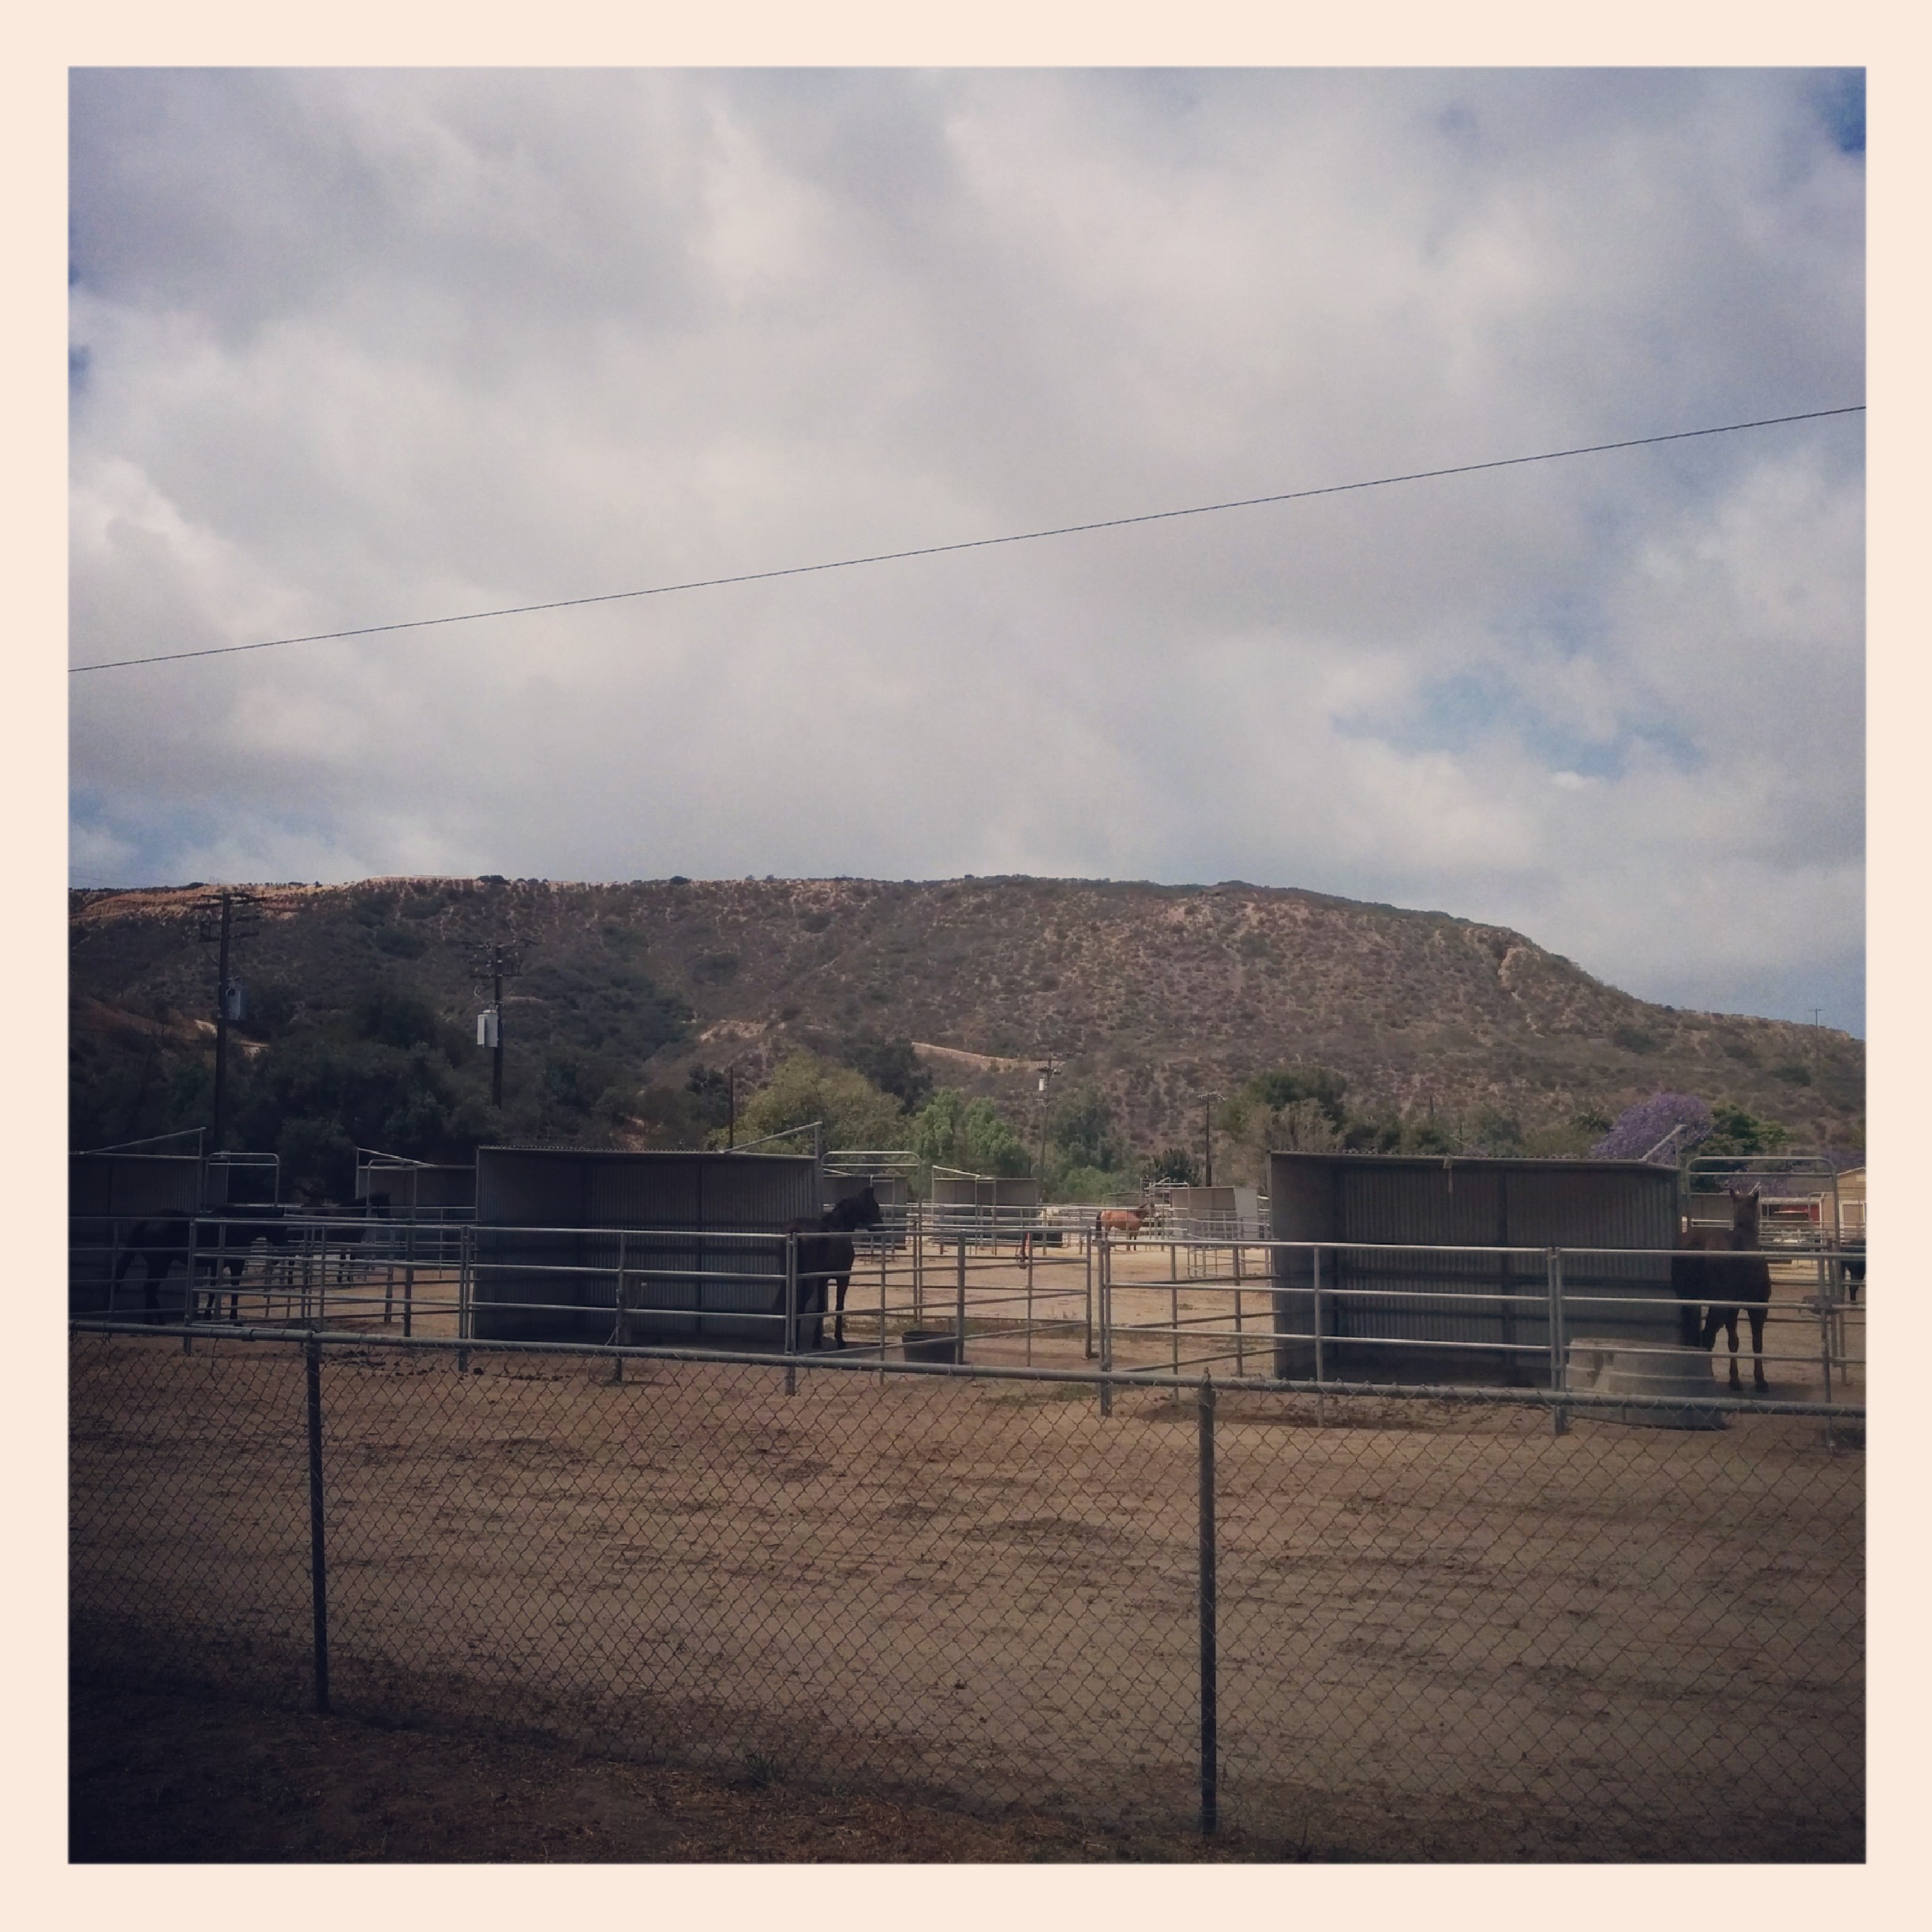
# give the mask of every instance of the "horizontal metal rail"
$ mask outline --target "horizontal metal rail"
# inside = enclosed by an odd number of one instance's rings
[[[815,1331],[843,1323],[842,1346],[877,1365],[901,1332],[933,1327],[990,1339],[1046,1339],[1080,1335],[1084,1355],[1159,1349],[1169,1371],[1231,1361],[1241,1373],[1252,1353],[1324,1346],[1508,1362],[1548,1357],[1553,1385],[1568,1380],[1568,1334],[1603,1316],[1612,1327],[1652,1317],[1647,1335],[1578,1337],[1638,1357],[1672,1352],[1658,1329],[1688,1306],[1660,1278],[1682,1249],[1241,1239],[1168,1234],[1133,1238],[1067,1221],[1065,1210],[914,1208],[901,1220],[854,1232],[855,1264],[844,1308],[817,1307],[818,1286],[844,1270],[792,1270],[814,1305],[798,1312]],[[399,1300],[403,1323],[454,1320],[459,1338],[473,1341],[478,1316],[590,1324],[732,1321],[757,1331],[783,1327],[787,1234],[771,1229],[623,1228],[432,1222],[357,1214],[287,1215],[275,1221],[217,1211],[187,1218],[195,1254],[193,1290],[165,1282],[155,1306],[136,1309],[141,1277],[112,1278],[129,1229],[155,1216],[76,1216],[76,1231],[107,1230],[111,1239],[76,1241],[70,1249],[77,1313],[140,1321],[148,1331],[209,1331],[223,1295],[230,1327],[247,1312],[263,1323],[390,1322]],[[1853,1299],[1841,1252],[1746,1250],[1773,1267],[1775,1299],[1767,1315],[1778,1339],[1759,1357],[1766,1366],[1822,1365],[1826,1376],[1861,1372],[1864,1306]],[[1312,1294],[1323,1310],[1368,1309],[1363,1329],[1496,1319],[1496,1335],[1335,1333],[1281,1298]],[[654,1292],[662,1286],[750,1305],[669,1305]],[[1166,1248],[1176,1261],[1168,1273],[1143,1272],[1131,1257]],[[595,1298],[537,1299],[548,1282],[574,1297],[579,1283],[608,1284]],[[1820,1346],[1793,1354],[1785,1339],[1816,1322]],[[1174,1299],[1159,1320],[1137,1297],[1151,1292]],[[1121,1372],[1141,1380],[1150,1368],[1122,1361]],[[492,1287],[507,1282],[523,1290],[499,1297]],[[1339,1260],[1342,1279],[1321,1279]],[[953,1252],[936,1267],[934,1247]]]
[[[1466,1384],[1415,1384],[1360,1380],[1317,1382],[1311,1378],[1215,1377],[1218,1393],[1433,1401],[1544,1408],[1713,1411],[1863,1420],[1865,1404],[1712,1395],[1652,1397],[1518,1387],[1479,1388]],[[829,1372],[879,1373],[877,1361],[833,1353],[801,1353],[789,1359],[762,1352],[672,1346],[396,1336],[315,1327],[294,1335],[284,1329],[245,1324],[197,1324],[197,1333],[209,1340],[287,1345],[313,1338],[324,1346],[350,1350],[390,1350],[446,1354],[499,1354],[608,1361],[613,1357],[766,1368],[784,1366]],[[1151,1387],[1196,1392],[1200,1378],[1148,1370],[1063,1368],[978,1363],[888,1362],[887,1373],[1063,1385]],[[171,1332],[131,1322],[76,1317],[69,1320],[69,1331],[157,1341]]]

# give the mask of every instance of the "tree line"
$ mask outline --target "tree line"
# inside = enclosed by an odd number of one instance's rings
[[[249,1032],[230,1054],[230,1144],[279,1155],[286,1191],[331,1200],[349,1198],[358,1146],[424,1160],[468,1162],[479,1143],[556,1142],[665,1148],[739,1144],[821,1121],[826,1147],[907,1150],[923,1163],[993,1175],[1039,1175],[1047,1200],[1132,1199],[1152,1181],[1198,1182],[1207,1177],[1205,1136],[1194,1144],[1136,1149],[1098,1086],[1076,1080],[1047,1095],[1043,1114],[935,1083],[907,1040],[864,1032],[784,1057],[750,1091],[737,1091],[729,1070],[700,1062],[681,1081],[638,1084],[635,1072],[638,1048],[687,1039],[687,1016],[642,988],[626,1013],[621,1043],[559,1032],[519,1039],[500,1113],[489,1104],[488,1065],[468,1034],[403,983],[379,982],[336,1012],[302,1015],[272,986],[257,994]],[[1316,1065],[1258,1073],[1212,1103],[1213,1178],[1264,1185],[1267,1154],[1277,1151],[1636,1158],[1676,1126],[1703,1152],[1774,1152],[1788,1138],[1785,1129],[1725,1101],[1659,1094],[1614,1121],[1586,1110],[1560,1127],[1526,1132],[1513,1116],[1493,1107],[1461,1117],[1355,1107],[1342,1075]],[[204,1125],[210,1118],[213,1063],[203,1041],[183,1049],[162,1030],[129,1024],[106,1040],[76,1032],[70,1099],[71,1145],[96,1146]]]

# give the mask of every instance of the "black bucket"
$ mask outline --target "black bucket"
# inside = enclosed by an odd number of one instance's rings
[[[964,1360],[962,1339],[953,1331],[911,1331],[902,1336],[903,1356],[905,1361],[960,1365]]]

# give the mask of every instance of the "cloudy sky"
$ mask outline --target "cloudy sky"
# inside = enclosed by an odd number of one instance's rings
[[[77,665],[643,588],[1297,490],[1863,402],[1864,113],[1855,75],[1781,72],[217,72],[81,71],[72,84],[71,622]],[[848,570],[71,678],[72,878],[82,884],[489,871],[561,878],[1012,872],[1296,886],[1509,923],[1627,990],[1671,1002],[1863,1027],[1863,425],[1855,416]]]

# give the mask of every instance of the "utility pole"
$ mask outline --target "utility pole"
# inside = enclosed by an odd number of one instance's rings
[[[728,1064],[726,1070],[728,1088],[728,1150],[735,1148],[735,1079],[736,1061]]]
[[[492,1106],[500,1111],[503,1103],[503,979],[520,973],[520,962],[516,949],[494,942],[484,949],[475,969],[492,980],[492,1008],[479,1018],[478,1044],[489,1046],[492,1050]]]
[[[215,1010],[215,1061],[210,1152],[220,1153],[225,1146],[227,1028],[230,1019],[241,1017],[240,986],[232,979],[230,968],[231,942],[259,930],[260,901],[256,894],[224,888],[201,902],[197,934],[200,943],[218,945]]]
[[[1204,1099],[1204,1185],[1213,1185],[1211,1109],[1214,1100],[1221,1096],[1211,1093]]]
[[[1047,1098],[1049,1082],[1061,1069],[1062,1063],[1049,1053],[1038,1070],[1038,1090],[1042,1098],[1042,1107],[1036,1174],[1043,1192],[1045,1174],[1044,1153],[1047,1130],[1050,1103]]]

